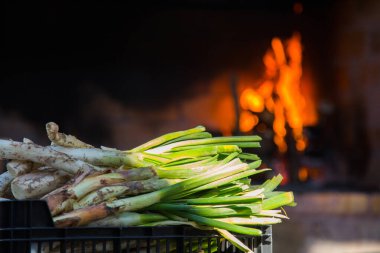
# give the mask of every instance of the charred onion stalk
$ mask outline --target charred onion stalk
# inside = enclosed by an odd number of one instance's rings
[[[95,205],[113,198],[123,196],[137,195],[150,192],[156,191],[180,181],[175,179],[166,179],[153,178],[145,180],[125,182],[116,185],[104,187],[96,191],[91,192],[76,203],[74,203],[74,209],[84,208],[91,205]]]
[[[0,197],[4,197],[6,195],[7,191],[9,188],[10,184],[14,178],[9,172],[5,172],[0,175]]]
[[[44,167],[36,171],[23,175],[17,177],[12,181],[11,185],[11,189],[13,194],[15,198],[20,200],[25,199],[35,199],[39,198],[48,193],[62,186],[72,177],[63,171],[52,169],[48,167]]]
[[[91,227],[102,226],[131,226],[142,225],[148,223],[167,220],[169,218],[161,214],[153,213],[149,213],[125,212],[121,212],[121,213],[113,215],[97,221],[96,221],[89,224],[87,225]]]
[[[6,165],[7,170],[11,175],[15,177],[26,174],[42,166],[41,164],[30,162],[32,161],[14,160],[10,160]],[[24,143],[34,144],[32,143],[34,142],[26,138],[25,139],[24,137],[23,142]]]
[[[257,136],[211,137],[210,133],[204,132],[206,128],[199,126],[188,130],[175,132],[161,136],[142,145],[131,150],[123,151],[112,149],[78,148],[59,146],[50,147],[55,150],[68,155],[73,158],[93,164],[104,166],[114,167],[124,166],[125,168],[142,167],[155,165],[160,167],[179,160],[201,159],[220,154],[229,154],[235,152],[241,153],[241,156],[249,160],[258,160],[258,156],[243,154],[241,148],[251,148],[260,147],[259,141],[262,139]]]
[[[7,140],[0,140],[0,158],[3,159],[21,160],[30,161],[37,163],[43,164],[50,167],[64,170],[66,172],[74,175],[80,172],[86,172],[86,175],[96,171],[103,171],[104,169],[100,168],[77,159],[75,159],[63,153],[55,151],[49,147],[45,147],[32,143],[26,143]]]
[[[157,191],[128,198],[121,199],[110,202],[79,209],[54,218],[56,226],[60,227],[84,225],[88,223],[105,217],[111,214],[123,211],[135,211],[152,205],[166,199],[171,199],[176,194],[185,192],[209,184],[209,183],[232,175],[239,174],[243,177],[248,176],[244,172],[249,171],[254,174],[261,161],[257,161],[249,165],[244,163],[233,166],[224,166],[224,168],[219,169],[215,169],[211,172],[201,174],[185,180]],[[236,161],[231,161],[232,163]]]
[[[88,177],[80,183],[74,186],[67,186],[61,191],[57,193],[51,194],[43,198],[47,201],[50,210],[53,215],[57,215],[63,212],[67,212],[71,210],[75,207],[81,207],[88,206],[88,199],[98,199],[99,194],[106,199],[124,194],[125,195],[134,195],[131,193],[143,193],[161,189],[162,188],[169,185],[169,182],[176,182],[173,180],[157,180],[139,181],[125,185],[125,188],[121,187],[119,183],[140,180],[144,180],[155,177],[157,175],[161,177],[165,174],[161,171],[154,168],[141,168],[137,169],[131,169],[124,171],[120,171],[113,173],[101,175],[94,177]],[[202,163],[196,162],[199,165],[209,164],[208,171],[218,170],[227,166],[227,164],[231,166],[240,163],[238,159],[236,159],[232,162],[229,161],[238,155],[234,153],[221,161],[217,162],[214,161],[212,166],[208,163],[215,159],[206,159]],[[119,184],[118,186],[110,187],[106,188],[95,193],[90,194],[85,200],[79,201],[83,196],[89,193],[105,186],[116,185],[114,184]],[[168,171],[176,178],[183,178],[183,171],[178,172],[177,169],[172,169]],[[201,167],[195,171],[191,169],[187,171],[193,175],[201,174],[202,170],[198,171]],[[189,174],[187,177],[191,177]]]
[[[95,148],[70,148],[59,146],[51,146],[50,148],[55,151],[66,154],[70,157],[92,164],[102,166],[115,167],[113,168],[119,167],[125,165],[129,167],[142,167],[152,165],[152,163],[144,162],[143,155],[139,153],[125,154],[124,152],[116,150],[106,150]]]
[[[46,130],[49,140],[56,145],[67,147],[91,148],[93,147],[92,145],[85,143],[74,136],[70,135],[68,135],[59,132],[59,127],[56,123],[52,122],[50,122],[46,124]]]
[[[58,191],[43,197],[46,200],[51,213],[55,215],[72,210],[74,202],[80,199],[90,192],[95,191],[103,187],[125,182],[136,180],[143,180],[148,179],[156,175],[153,170],[149,168],[141,168],[139,169],[132,169],[125,171],[119,171],[119,172],[88,176],[80,182],[76,184],[67,185],[63,187]]]
[[[294,205],[293,193],[274,191],[283,179],[279,174],[260,185],[252,185],[250,177],[256,174],[265,172],[269,169],[258,169],[261,163],[257,155],[243,152],[247,148],[260,148],[260,137],[252,136],[212,137],[202,126],[163,135],[130,150],[124,151],[111,148],[95,148],[73,136],[61,133],[57,124],[51,122],[46,125],[47,134],[52,143],[50,147],[41,147],[26,139],[23,143],[4,140],[0,140],[0,158],[13,160],[7,166],[9,171],[0,175],[0,197],[11,187],[16,198],[37,198],[41,195],[47,193],[43,198],[47,202],[57,227],[84,226],[131,226],[189,225],[201,229],[214,229],[243,252],[253,252],[237,239],[232,233],[255,235],[261,235],[261,231],[253,226],[275,224],[288,217],[282,211],[283,206]],[[40,164],[54,168],[54,173],[33,168],[32,164]],[[73,178],[62,186],[66,179],[61,173],[69,175]],[[14,180],[12,175],[17,176]]]
[[[9,162],[8,162],[6,166],[8,172],[14,177],[15,177],[31,172],[33,167],[33,162],[29,161],[13,160]]]

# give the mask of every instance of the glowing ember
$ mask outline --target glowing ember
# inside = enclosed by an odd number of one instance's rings
[[[240,116],[240,127],[241,131],[246,132],[251,131],[259,122],[254,119],[253,114],[247,112],[260,113],[265,109],[274,114],[273,128],[274,134],[274,142],[282,153],[287,151],[287,144],[285,140],[286,134],[292,134],[298,151],[304,151],[307,145],[307,140],[303,132],[304,126],[313,125],[317,123],[318,119],[313,94],[313,90],[310,82],[305,82],[301,80],[302,74],[302,48],[300,35],[296,32],[291,38],[284,42],[278,38],[274,38],[271,43],[271,49],[263,56],[263,61],[266,68],[264,80],[257,88],[250,87],[244,89],[240,96],[240,104],[243,110]],[[287,133],[287,124],[291,129],[291,133]]]

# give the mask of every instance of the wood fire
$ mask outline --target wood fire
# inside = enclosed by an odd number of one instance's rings
[[[302,129],[306,126],[316,125],[318,118],[313,88],[310,82],[305,82],[302,78],[302,50],[301,37],[299,33],[294,33],[292,37],[284,41],[278,38],[272,38],[271,47],[264,56],[263,60],[265,67],[265,73],[262,81],[257,85],[252,85],[243,88],[239,98],[241,107],[240,120],[240,131],[245,132],[250,132],[258,125],[259,121],[256,115],[266,110],[273,114],[274,118],[272,127],[274,134],[273,140],[281,153],[286,152],[288,147],[285,138],[287,134],[291,134],[295,141],[297,151],[304,151],[307,145],[307,139]]]

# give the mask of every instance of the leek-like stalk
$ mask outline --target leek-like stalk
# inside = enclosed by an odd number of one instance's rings
[[[278,175],[266,181],[260,186],[257,188],[263,188],[264,190],[264,194],[272,191],[280,184],[283,179],[282,175],[280,174],[278,174]]]
[[[90,173],[96,171],[103,171],[104,169],[95,166],[77,159],[73,159],[73,158],[63,153],[55,151],[49,147],[43,147],[33,143],[25,143],[13,141],[5,140],[0,140],[0,159],[25,160],[31,161],[37,163],[43,164],[53,168],[65,170],[67,172],[72,174],[76,174],[79,172],[87,172],[86,175]]]
[[[6,165],[7,171],[14,177],[16,177],[30,172],[33,168],[33,163],[29,161],[11,160],[13,161],[9,161]]]
[[[194,167],[209,165],[214,165],[217,163],[218,159],[218,155],[214,155],[216,156],[208,157],[204,158],[204,157],[189,159],[185,159],[177,160],[176,162],[172,162],[165,164],[161,165],[161,167],[171,169],[179,168],[186,169],[190,169]]]
[[[141,168],[137,169],[132,169],[124,171],[120,171],[113,173],[101,174],[99,175],[86,177],[86,178],[77,184],[68,185],[60,191],[43,197],[46,200],[50,210],[53,215],[56,215],[63,212],[72,210],[73,206],[74,200],[79,200],[87,194],[93,191],[95,191],[103,187],[113,185],[119,183],[131,181],[142,180],[148,179],[156,176],[156,172],[150,168]]]
[[[206,132],[198,132],[196,133],[188,134],[174,139],[166,142],[163,144],[166,145],[176,142],[188,140],[192,140],[208,138],[212,138],[212,135],[210,133]]]
[[[211,182],[195,189],[189,189],[188,191],[184,192],[178,193],[170,197],[170,199],[177,199],[185,197],[200,191],[211,189],[215,188],[213,187],[218,187],[227,183],[254,175],[254,174],[258,174],[268,170],[268,169],[257,170],[251,169],[252,170],[245,171],[217,180]]]
[[[257,154],[244,153],[240,153],[238,157],[241,159],[245,160],[249,160],[253,161],[261,159],[258,157],[260,156],[255,155]]]
[[[209,218],[204,217],[197,215],[187,213],[183,212],[175,212],[177,215],[188,218],[188,219],[207,226],[223,229],[240,234],[243,234],[255,236],[260,236],[262,235],[262,231],[258,229],[248,227],[244,227],[239,225],[232,224]]]
[[[236,247],[242,251],[246,253],[255,253],[250,249],[243,243],[239,240],[232,234],[226,230],[225,229],[215,228],[215,230],[219,232],[219,233]]]
[[[294,195],[290,192],[274,191],[282,179],[281,174],[257,186],[252,186],[250,176],[269,170],[267,169],[256,170],[262,164],[256,154],[243,153],[242,149],[260,147],[260,137],[254,136],[212,137],[202,126],[163,135],[128,151],[122,151],[111,148],[96,149],[72,136],[58,132],[58,125],[51,123],[46,126],[49,138],[59,146],[41,147],[30,142],[22,143],[0,140],[0,158],[15,159],[44,164],[69,172],[76,175],[71,182],[49,193],[45,198],[53,215],[62,214],[54,218],[55,226],[60,227],[78,226],[88,224],[100,226],[125,226],[138,225],[142,226],[173,225],[186,224],[202,229],[214,229],[239,249],[245,252],[252,252],[230,232],[253,235],[261,235],[261,231],[250,226],[280,223],[287,216],[275,208],[294,204]],[[198,252],[203,246],[190,244],[184,246],[191,252]],[[124,196],[136,194],[138,196],[128,197]],[[98,167],[96,165],[108,167],[107,169]],[[150,250],[149,245],[145,250]]]
[[[204,161],[204,163],[216,161],[218,160],[218,155],[214,155],[216,156],[208,157],[200,157],[192,158],[178,159],[174,159],[167,163],[163,164],[162,165],[162,166],[167,167],[181,165],[196,164],[196,162],[203,163]]]
[[[41,168],[40,170],[19,176],[14,179],[11,184],[12,193],[15,198],[19,200],[28,199],[37,199],[50,192],[62,186],[71,178],[69,174],[59,170],[48,168]]]
[[[248,196],[234,196],[230,197],[224,197],[204,198],[188,199],[186,200],[186,204],[193,205],[217,205],[236,204],[240,204],[256,202],[262,199],[262,198],[255,196],[254,197]]]
[[[146,152],[158,154],[163,153],[170,151],[174,148],[187,146],[206,145],[213,145],[211,146],[220,145],[235,145],[235,143],[241,143],[254,142],[256,143],[262,139],[258,136],[234,136],[230,137],[216,137],[194,140],[190,140],[177,142],[162,146],[158,147],[154,149],[150,149]]]
[[[258,142],[234,142],[232,143],[225,143],[227,144],[222,143],[218,143],[218,145],[224,144],[225,145],[232,145],[237,146],[240,148],[256,148],[260,147],[260,143]],[[181,146],[177,147],[171,149],[170,152],[174,152],[187,150],[201,148],[208,147],[211,145],[209,144],[204,144],[202,145]],[[147,151],[150,152],[150,150]]]
[[[184,179],[192,177],[192,176],[207,172],[207,170],[213,167],[213,165],[207,165],[209,166],[204,166],[196,167],[189,169],[183,168],[185,169],[180,168],[180,165],[179,168],[168,168],[156,167],[155,170],[157,174],[160,178],[182,179]]]
[[[8,187],[9,189],[10,184],[14,178],[8,171],[4,172],[5,173],[0,174],[0,197],[4,196],[7,191]]]
[[[95,148],[74,148],[58,146],[50,146],[50,149],[66,154],[72,158],[76,159],[100,166],[119,167],[123,165],[130,167],[142,167],[151,165],[152,164],[144,161],[144,155],[138,152],[132,153],[127,153],[117,150],[107,150]]]
[[[94,227],[99,226],[112,226],[116,227],[123,226],[130,226],[143,225],[149,223],[167,220],[168,219],[166,216],[154,213],[146,213],[126,212],[121,212],[123,213],[116,214],[97,221],[95,221],[87,225],[88,226]]]
[[[264,189],[260,188],[258,189],[257,189],[249,191],[245,191],[242,195],[243,196],[260,196],[265,197],[261,194],[264,193]]]
[[[204,191],[194,195],[195,196],[188,196],[188,198],[200,198],[221,197],[235,196],[244,191],[250,188],[250,179],[248,178],[243,178],[241,179],[240,179],[224,185],[220,187]]]
[[[282,219],[290,219],[287,216],[282,214],[281,211],[282,210],[262,210],[259,213],[255,214],[255,216],[259,216],[274,217]]]
[[[178,159],[179,158],[190,158],[199,157],[212,156],[221,153],[226,153],[241,152],[241,150],[238,146],[234,145],[219,145],[217,146],[206,146],[199,148],[182,151],[167,153],[161,155],[165,157],[166,158],[172,159],[174,158]]]
[[[119,196],[125,193],[129,188],[125,186],[115,185],[113,186],[107,186],[99,189],[88,194],[78,201],[73,203],[73,208],[74,210],[82,208],[89,206],[95,205],[99,203]]]
[[[216,169],[220,170],[227,166],[233,166],[242,163],[237,159],[233,160],[237,155],[237,153],[232,153],[220,162],[213,159],[216,157],[211,157],[211,158],[195,162],[182,165],[170,166],[155,166],[154,169],[157,174],[160,178],[183,179],[189,178],[193,176],[208,172],[209,173]]]
[[[262,207],[262,209],[267,210],[279,208],[279,207],[292,204],[294,201],[294,196],[292,192],[286,192],[278,195],[276,195],[268,199],[263,200]]]
[[[167,220],[163,220],[161,221],[157,221],[143,224],[142,226],[164,226],[181,225],[189,225],[197,229],[206,230],[212,230],[212,228],[211,227],[203,226],[191,221],[185,221]]]
[[[74,204],[74,209],[77,209],[92,205],[95,205],[101,202],[109,200],[109,199],[121,196],[125,196],[136,195],[149,192],[155,191],[163,188],[178,182],[181,180],[167,179],[150,178],[150,179],[138,181],[133,181],[120,183],[116,185],[104,187],[92,192],[88,194],[79,201]]]
[[[147,150],[155,147],[172,140],[178,138],[188,135],[205,131],[205,127],[201,126],[197,126],[197,127],[190,129],[187,130],[174,132],[163,135],[147,142],[127,152],[139,152]]]
[[[281,223],[281,219],[280,218],[276,218],[260,217],[250,216],[249,218],[241,217],[233,217],[221,218],[217,219],[217,220],[233,224],[242,225],[256,226],[257,225],[269,225]]]
[[[157,203],[147,208],[150,210],[159,211],[166,211],[164,210],[173,211],[181,211],[198,215],[205,217],[214,217],[220,218],[224,217],[241,216],[249,216],[256,213],[260,212],[261,208],[261,204],[250,205],[246,207],[240,206],[233,206],[219,207],[211,206],[207,207],[199,206],[193,206],[180,204]]]
[[[76,136],[68,135],[59,132],[59,127],[55,122],[50,122],[46,124],[46,130],[48,137],[54,144],[62,146],[71,147],[90,148],[94,147],[93,146],[83,142],[75,137]]]
[[[103,218],[112,213],[123,211],[133,211],[138,210],[172,197],[176,193],[185,192],[226,177],[245,171],[250,167],[246,164],[242,164],[231,167],[229,167],[210,173],[204,173],[185,180],[176,184],[164,188],[158,191],[127,198],[116,200],[109,203],[104,203],[86,208],[76,210],[54,218],[57,227],[85,225],[92,221]]]

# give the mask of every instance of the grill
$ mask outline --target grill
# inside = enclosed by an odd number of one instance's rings
[[[54,228],[47,205],[44,201],[5,201],[0,203],[0,247],[2,252],[58,253],[113,252],[157,253],[182,252],[241,252],[215,232],[200,230],[187,226],[140,227],[102,227]],[[243,235],[236,236],[256,253],[272,253],[272,235],[271,226],[262,226],[263,237],[255,237]]]

